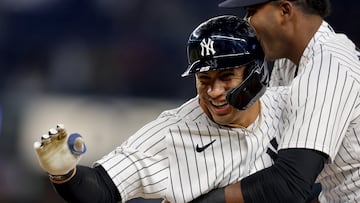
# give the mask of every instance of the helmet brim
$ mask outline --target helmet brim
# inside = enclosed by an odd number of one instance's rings
[[[219,3],[218,6],[224,8],[228,8],[245,7],[260,4],[265,3],[271,1],[269,0],[226,0],[226,1]]]
[[[208,60],[199,60],[192,63],[188,68],[181,76],[184,77],[195,74],[195,73],[200,72],[205,72],[215,70],[224,70],[228,69],[237,68],[243,66],[245,67],[250,61],[248,61],[250,53],[240,53],[238,54],[216,56],[215,56]]]

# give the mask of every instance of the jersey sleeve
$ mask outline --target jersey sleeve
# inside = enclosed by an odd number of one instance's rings
[[[306,148],[318,150],[330,156],[333,161],[342,142],[354,111],[359,90],[359,85],[349,72],[347,66],[329,53],[325,51],[320,51],[316,56],[308,60],[302,72],[293,81],[287,106],[285,124],[286,122],[285,133],[280,148]]]
[[[168,167],[169,167],[168,160],[166,153],[165,134],[164,130],[166,125],[168,125],[165,118],[161,119],[158,119],[146,125],[133,135],[123,144],[95,163],[95,165],[101,165],[107,172],[118,189],[123,202],[139,197],[148,198],[160,198],[165,197],[168,181],[169,174]]]

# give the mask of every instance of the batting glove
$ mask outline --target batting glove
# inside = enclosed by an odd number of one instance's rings
[[[72,172],[75,168],[80,159],[81,155],[86,152],[86,146],[83,139],[80,135],[76,133],[68,135],[65,130],[64,125],[60,124],[54,129],[50,129],[49,132],[41,137],[41,142],[38,141],[34,142],[34,148],[41,167],[45,171],[50,174],[56,176],[63,176]]]

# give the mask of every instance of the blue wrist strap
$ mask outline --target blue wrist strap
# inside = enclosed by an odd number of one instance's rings
[[[86,146],[85,143],[82,151],[78,151],[74,148],[75,140],[80,137],[82,137],[81,135],[77,133],[72,133],[74,134],[70,134],[68,140],[68,145],[72,154],[76,155],[80,155],[86,152]]]

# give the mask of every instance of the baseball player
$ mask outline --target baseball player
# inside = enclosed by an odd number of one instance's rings
[[[359,49],[343,34],[337,34],[323,18],[329,13],[330,2],[326,0],[228,0],[221,3],[220,7],[244,7],[247,11],[246,19],[251,24],[260,40],[267,59],[282,59],[277,63],[284,65],[275,67],[272,77],[277,80],[273,84],[290,84],[289,99],[286,103],[286,116],[282,119],[284,123],[277,159],[274,165],[245,178],[239,183],[225,188],[226,202],[303,202],[310,190],[315,180],[321,183],[322,191],[319,198],[320,202],[333,203],[360,202],[360,56]],[[206,201],[205,195],[200,201]]]
[[[235,183],[246,176],[271,165],[276,154],[277,141],[279,137],[277,131],[287,91],[286,87],[276,87],[265,91],[268,84],[269,76],[262,49],[253,31],[246,21],[234,16],[226,15],[212,18],[202,23],[191,33],[187,45],[189,67],[182,76],[195,75],[196,81],[197,95],[177,108],[165,111],[157,118],[141,128],[124,143],[96,162],[93,167],[82,166],[77,164],[82,154],[86,151],[85,143],[80,134],[67,134],[63,125],[58,125],[56,129],[51,129],[48,134],[43,135],[40,142],[35,142],[34,146],[40,165],[48,174],[57,192],[68,202],[125,202],[133,198],[162,198],[170,202],[188,202],[213,189]]]

